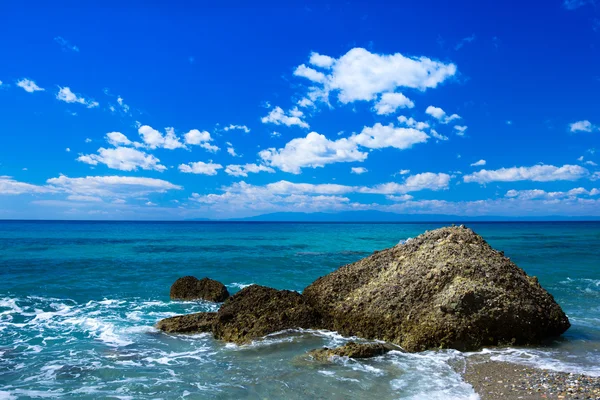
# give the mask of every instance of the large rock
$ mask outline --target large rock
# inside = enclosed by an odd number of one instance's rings
[[[157,323],[156,328],[165,332],[172,333],[195,333],[210,332],[216,319],[217,313],[205,312],[175,316],[161,320]]]
[[[187,277],[180,278],[171,286],[170,293],[170,298],[174,300],[196,300],[201,299],[214,302],[224,302],[229,296],[227,289],[222,283],[208,278],[204,278],[200,280],[192,276],[185,276]]]
[[[291,291],[275,289],[257,285],[252,285],[243,289],[227,300],[219,310],[213,330],[215,338],[239,344],[249,343],[254,339],[279,331],[296,328],[313,328],[318,326],[318,317],[314,310],[299,293]]]
[[[353,264],[347,265],[316,281],[304,290],[303,296],[322,315],[324,327],[350,335],[396,343],[409,351],[419,351],[434,348],[476,349],[489,345],[515,344],[520,345],[539,343],[542,339],[562,334],[570,325],[566,315],[548,292],[542,288],[535,277],[530,277],[500,252],[493,249],[479,236],[469,229],[461,226],[444,228],[428,232],[403,244],[374,254]]]
[[[393,350],[401,350],[387,343],[371,343],[361,344],[351,341],[346,344],[346,345],[331,349],[326,347],[319,349],[311,350],[308,354],[314,359],[318,361],[325,362],[329,361],[335,357],[346,357],[358,359],[379,356],[387,353]]]

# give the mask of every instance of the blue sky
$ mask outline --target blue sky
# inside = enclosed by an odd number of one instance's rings
[[[0,28],[0,218],[119,219],[167,219],[243,217],[278,211],[327,212],[362,210],[479,216],[600,215],[600,119],[598,93],[600,86],[600,14],[593,0],[554,0],[545,2],[439,1],[365,2],[228,2],[216,7],[213,2],[127,2],[15,2],[3,4]]]

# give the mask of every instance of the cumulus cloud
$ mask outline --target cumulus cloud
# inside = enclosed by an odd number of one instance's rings
[[[32,93],[38,91],[42,91],[46,90],[40,87],[32,80],[26,78],[22,78],[16,82],[16,85],[21,88],[30,93]]]
[[[306,78],[314,85],[310,90],[319,95],[308,96],[313,100],[320,95],[325,101],[331,93],[335,93],[339,101],[344,104],[360,100],[368,101],[375,100],[380,93],[393,92],[402,87],[417,89],[423,91],[429,88],[433,88],[455,74],[457,67],[453,64],[447,64],[424,57],[407,57],[399,53],[391,54],[381,54],[373,53],[363,48],[353,48],[337,59],[315,53],[311,54],[310,64],[324,71],[320,71],[302,64],[296,70],[296,75]]]
[[[364,193],[387,194],[399,194],[427,190],[439,191],[447,189],[452,178],[450,175],[443,173],[437,173],[425,172],[407,177],[403,183],[397,183],[393,182],[379,185],[369,188],[364,188],[360,191]]]
[[[377,123],[372,127],[364,127],[361,133],[357,135],[353,135],[349,140],[362,146],[373,149],[379,149],[389,147],[393,147],[399,149],[407,149],[418,143],[425,143],[429,137],[425,132],[412,128],[402,128],[396,127],[392,124],[384,125]]]
[[[165,128],[166,134],[164,135],[157,130],[147,125],[143,125],[138,128],[138,132],[146,146],[151,149],[161,148],[170,149],[185,148],[185,146],[176,135],[173,128]]]
[[[210,162],[206,163],[200,161],[198,162],[194,162],[187,164],[179,164],[178,170],[184,173],[188,173],[206,175],[212,176],[217,175],[219,169],[221,169],[224,167],[222,165]]]
[[[408,117],[402,115],[397,118],[398,122],[403,125],[414,128],[419,130],[423,130],[428,128],[431,126],[426,122],[420,122],[416,121],[413,117],[407,118]]]
[[[304,113],[296,108],[291,110],[287,113],[280,107],[276,107],[271,110],[267,116],[261,118],[262,123],[271,123],[277,125],[294,126],[298,126],[304,128],[309,128],[309,124],[302,120]]]
[[[486,164],[486,160],[482,159],[479,159],[481,160],[475,162],[469,165],[472,166],[485,166]]]
[[[92,100],[88,100],[73,93],[69,87],[60,87],[56,97],[59,100],[68,103],[77,103],[85,105],[89,108],[94,108],[99,106],[98,102]]]
[[[106,134],[106,138],[109,143],[110,144],[116,147],[123,145],[127,146],[133,144],[125,135],[119,132],[111,132]],[[87,144],[88,140],[86,140]]]
[[[352,167],[351,169],[351,173],[360,175],[361,174],[367,173],[368,171],[366,168],[362,167]]]
[[[579,179],[589,175],[589,171],[585,168],[575,165],[565,165],[561,167],[557,167],[552,165],[537,165],[529,167],[521,167],[503,168],[496,170],[487,170],[483,169],[477,172],[467,175],[463,178],[465,182],[474,182],[482,184],[493,182],[535,181],[543,182],[565,180],[571,181]]]
[[[436,119],[441,123],[443,124],[447,124],[455,120],[461,119],[461,118],[458,114],[447,115],[445,111],[441,108],[432,106],[428,106],[425,112],[429,115]]]
[[[388,92],[382,94],[379,100],[374,107],[375,110],[378,115],[386,115],[394,113],[399,108],[413,108],[415,103],[401,93],[392,93]]]
[[[110,168],[125,171],[134,171],[139,169],[148,170],[155,170],[161,172],[167,169],[165,166],[160,164],[160,160],[153,155],[144,152],[130,147],[117,147],[113,148],[102,148],[98,149],[98,154],[80,155],[76,160],[91,165],[103,164]]]
[[[275,173],[275,170],[269,167],[264,165],[252,164],[249,164],[242,165],[228,165],[225,170],[228,175],[235,176],[247,177],[249,173],[257,173],[262,172]]]
[[[569,127],[570,132],[574,133],[579,132],[590,132],[599,130],[600,128],[589,121],[587,120],[581,120],[583,121],[578,121],[570,124]]]
[[[296,138],[287,143],[284,148],[277,149],[273,148],[262,150],[259,154],[260,158],[271,167],[275,167],[285,172],[290,172],[296,174],[301,173],[301,169],[307,167],[323,167],[328,164],[342,162],[364,161],[369,154],[359,151],[355,142],[351,140],[344,138],[333,141],[328,139],[323,135],[316,132],[311,132],[304,138]]]
[[[230,124],[230,125],[224,128],[223,127],[224,131],[239,130],[241,130],[245,132],[245,133],[249,133],[250,131],[250,129],[245,125],[238,125]]]

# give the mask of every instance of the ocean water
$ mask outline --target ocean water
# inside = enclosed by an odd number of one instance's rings
[[[159,319],[182,313],[216,310],[216,305],[204,302],[170,302],[169,285],[183,275],[208,276],[226,284],[232,293],[252,283],[300,291],[315,279],[339,267],[443,224],[313,224],[291,223],[139,223],[117,222],[0,222],[0,399],[69,397],[73,398],[166,399],[397,399],[476,399],[474,391],[458,374],[468,357],[489,357],[538,367],[600,376],[600,223],[467,223],[497,249],[501,249],[553,294],[571,319],[572,327],[562,338],[542,347],[489,349],[467,354],[449,350],[410,354],[396,352],[364,361],[338,359],[333,365],[311,362],[304,352],[317,347],[341,345],[351,339],[333,332],[300,330],[278,333],[242,347],[216,341],[209,335],[166,335],[152,328]]]

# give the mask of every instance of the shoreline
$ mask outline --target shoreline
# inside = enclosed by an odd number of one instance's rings
[[[487,360],[483,361],[468,359],[464,369],[461,373],[464,380],[471,385],[482,400],[494,400],[517,399],[529,400],[540,399],[600,399],[600,377],[595,377],[579,374],[539,369],[512,363]]]

